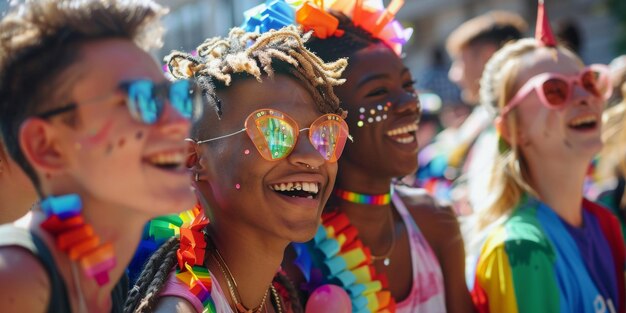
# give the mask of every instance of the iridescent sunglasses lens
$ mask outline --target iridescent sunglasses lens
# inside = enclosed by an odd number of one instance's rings
[[[267,160],[273,161],[282,159],[288,156],[293,150],[297,142],[299,132],[305,130],[309,129],[309,140],[316,150],[329,162],[336,162],[343,150],[348,134],[348,127],[341,117],[333,114],[327,114],[320,117],[308,128],[299,130],[296,122],[284,113],[274,110],[264,109],[253,112],[246,121],[245,128],[259,153]]]
[[[311,126],[309,133],[309,139],[318,152],[329,162],[335,162],[338,160],[342,153],[349,134],[348,126],[342,118],[334,114],[327,114],[317,119]]]
[[[278,111],[272,110],[260,110],[252,113],[246,121],[245,129],[252,140],[260,154],[266,159],[271,161],[275,160],[279,160],[286,157],[293,149],[296,143],[297,137],[297,123],[289,117]]]

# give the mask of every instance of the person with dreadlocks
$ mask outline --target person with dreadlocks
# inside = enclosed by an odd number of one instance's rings
[[[566,47],[557,44],[540,0],[535,37],[518,40],[502,48],[488,62],[482,77],[480,94],[483,105],[490,105],[499,112],[496,124],[500,138],[498,161],[492,175],[492,191],[496,199],[481,215],[482,225],[490,225],[477,264],[473,292],[474,301],[481,312],[625,312],[625,247],[618,220],[606,209],[583,198],[583,184],[591,159],[602,149],[601,130],[601,116],[605,101],[611,93],[607,67],[603,65],[584,66],[579,57]]]
[[[160,42],[159,17],[165,13],[162,7],[150,0],[125,1],[109,0],[32,0],[13,6],[0,22],[0,125],[4,143],[11,157],[29,177],[40,199],[29,213],[13,223],[0,226],[0,308],[4,312],[122,312],[128,288],[125,270],[139,242],[144,224],[153,217],[176,212],[176,205],[193,205],[194,197],[189,184],[190,175],[184,166],[186,147],[184,139],[188,136],[194,112],[201,109],[200,92],[195,93],[191,81],[168,82],[156,62],[146,50]]]
[[[335,89],[342,104],[348,111],[347,122],[353,131],[354,143],[347,146],[339,165],[335,189],[322,217],[323,223],[313,240],[304,244],[294,244],[285,267],[293,263],[288,272],[308,298],[306,308],[313,312],[418,312],[471,312],[473,307],[464,278],[464,251],[458,223],[450,207],[441,206],[422,190],[403,186],[395,180],[416,171],[418,146],[416,133],[422,111],[411,74],[401,57],[402,46],[408,39],[412,30],[403,29],[393,17],[402,5],[402,1],[391,1],[387,8],[375,1],[326,1],[326,8],[320,2],[306,1],[300,6],[294,7],[296,22],[305,28],[314,30],[312,39],[305,45],[324,60],[349,57],[349,64],[342,77],[347,82]],[[349,297],[350,308],[335,306],[336,300]]]
[[[192,169],[201,205],[196,208],[198,214],[191,223],[183,224],[178,237],[170,239],[151,257],[129,296],[125,312],[301,312],[294,288],[289,295],[288,284],[282,274],[278,273],[285,249],[291,241],[308,241],[314,234],[323,208],[331,192],[337,169],[337,161],[348,138],[348,129],[332,87],[342,82],[340,76],[346,65],[344,58],[327,64],[303,47],[307,38],[292,26],[260,34],[247,32],[240,28],[233,28],[227,37],[208,39],[197,48],[197,56],[188,53],[174,52],[166,58],[169,71],[176,79],[194,78],[203,88],[208,105],[216,110],[206,110],[202,117],[193,125],[188,166]]]

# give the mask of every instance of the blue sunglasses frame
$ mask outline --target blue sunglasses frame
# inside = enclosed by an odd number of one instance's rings
[[[126,104],[130,114],[137,121],[147,125],[153,125],[159,120],[163,113],[166,100],[169,100],[170,105],[182,116],[187,119],[191,119],[195,116],[200,116],[202,106],[201,93],[196,84],[190,80],[178,80],[174,82],[166,81],[162,83],[156,83],[147,79],[139,79],[120,83],[112,93],[121,91],[126,94]],[[79,106],[100,102],[112,94],[107,95],[80,104],[75,102],[67,104],[61,107],[37,114],[36,116],[46,119],[75,109]]]

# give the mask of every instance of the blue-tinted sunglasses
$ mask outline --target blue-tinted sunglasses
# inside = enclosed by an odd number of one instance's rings
[[[149,125],[156,123],[162,115],[164,110],[166,99],[180,115],[187,119],[200,115],[202,106],[201,93],[196,84],[189,80],[180,80],[173,82],[166,81],[158,84],[150,80],[144,79],[121,82],[115,92],[121,91],[126,94],[126,101],[127,107],[132,117],[139,122]],[[37,114],[38,117],[47,118],[76,109],[80,105],[85,105],[100,102],[112,95],[111,93],[104,96],[82,103],[70,103],[59,108]]]

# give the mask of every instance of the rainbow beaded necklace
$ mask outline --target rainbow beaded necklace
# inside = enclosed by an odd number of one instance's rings
[[[391,203],[391,196],[393,192],[393,188],[389,193],[374,195],[362,194],[345,190],[339,189],[335,189],[335,195],[341,199],[353,203],[371,205],[385,205]]]

